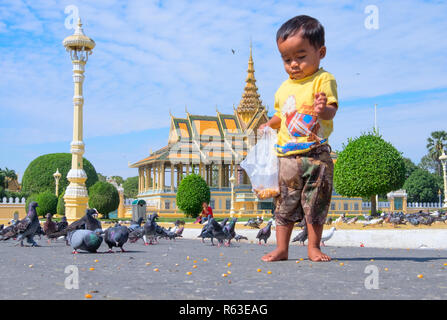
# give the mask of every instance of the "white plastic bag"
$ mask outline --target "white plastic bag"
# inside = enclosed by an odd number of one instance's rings
[[[277,196],[279,194],[278,173],[278,159],[274,147],[277,140],[277,135],[275,130],[267,126],[264,128],[264,132],[262,137],[247,155],[240,165],[246,172],[250,179],[253,190],[259,199],[265,199]]]

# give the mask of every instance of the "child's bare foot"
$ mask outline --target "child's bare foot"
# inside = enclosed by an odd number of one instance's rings
[[[308,248],[308,257],[310,261],[317,262],[324,262],[331,261],[331,257],[330,257],[322,252],[321,252],[320,248],[316,247],[315,248],[309,247]]]
[[[261,259],[262,260],[266,262],[271,262],[276,261],[287,260],[288,258],[288,252],[286,251],[281,250],[277,248],[271,252],[263,256]]]

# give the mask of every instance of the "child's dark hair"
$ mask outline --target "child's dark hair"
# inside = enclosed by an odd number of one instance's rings
[[[292,36],[301,31],[303,38],[308,39],[309,43],[313,46],[318,49],[324,46],[325,41],[324,32],[324,28],[318,20],[309,16],[305,15],[299,15],[289,20],[283,24],[277,32],[276,39],[277,43],[280,40],[284,41],[290,36]]]

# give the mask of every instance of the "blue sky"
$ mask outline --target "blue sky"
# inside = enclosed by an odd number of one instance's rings
[[[334,131],[329,140],[334,149],[340,150],[349,137],[356,137],[374,126],[374,104],[378,104],[377,113],[380,134],[406,156],[417,164],[426,152],[426,139],[434,130],[447,130],[446,102],[447,94],[447,41],[445,37],[447,4],[443,1],[296,1],[218,1],[212,0],[176,1],[50,1],[1,0],[0,5],[0,167],[14,169],[21,175],[32,160],[43,153],[69,152],[72,135],[73,91],[70,59],[61,42],[74,31],[65,27],[67,5],[76,6],[83,21],[85,33],[96,41],[96,47],[86,67],[84,87],[84,140],[86,144],[86,156],[103,175],[136,176],[138,170],[128,168],[128,162],[135,162],[147,156],[150,149],[155,150],[167,144],[169,125],[169,109],[175,116],[185,117],[185,105],[191,114],[215,115],[216,106],[221,113],[231,113],[234,105],[238,106],[245,83],[250,39],[252,40],[257,83],[262,100],[272,114],[274,92],[287,77],[276,47],[275,34],[282,23],[297,14],[308,14],[320,20],[326,31],[327,56],[320,65],[336,76],[339,93],[339,111],[334,120]],[[378,29],[366,29],[365,22],[369,15],[364,11],[369,4],[378,7]]]

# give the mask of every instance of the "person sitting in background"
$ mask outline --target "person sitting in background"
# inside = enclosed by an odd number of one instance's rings
[[[202,211],[200,215],[199,215],[194,223],[201,223],[201,224],[213,217],[213,214],[212,209],[208,204],[207,202],[203,202],[202,205]]]

